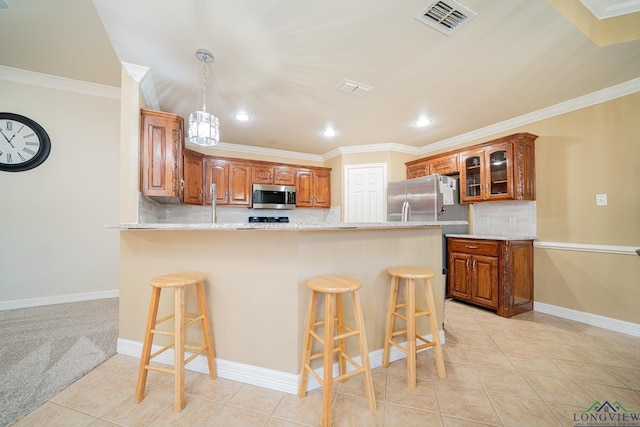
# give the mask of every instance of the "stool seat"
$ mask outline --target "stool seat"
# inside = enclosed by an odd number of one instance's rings
[[[308,280],[308,284],[309,288],[317,292],[328,293],[346,293],[355,291],[361,288],[362,285],[360,281],[354,278],[345,276],[317,276]]]
[[[372,412],[376,412],[376,404],[364,325],[364,321],[358,292],[362,285],[359,280],[351,277],[344,276],[326,275],[311,278],[306,282],[311,291],[311,296],[303,347],[299,391],[299,397],[303,398],[306,394],[308,376],[312,375],[322,386],[322,427],[331,427],[331,411],[333,392],[333,380],[343,381],[354,375],[363,374],[368,406]],[[344,320],[343,299],[343,294],[350,294],[356,324],[354,328],[347,325]],[[346,338],[357,337],[361,359],[360,365],[350,356],[346,352]],[[323,359],[323,379],[311,368],[311,361],[316,359]],[[324,320],[316,320],[319,295],[324,295]],[[333,370],[334,356],[337,356],[339,376],[333,379]],[[312,354],[314,340],[324,346],[323,350]],[[348,361],[354,369],[348,372],[345,365]],[[324,329],[322,335],[315,329]]]
[[[416,266],[395,266],[387,269],[388,274],[392,277],[387,315],[382,367],[389,367],[391,345],[407,355],[407,381],[409,389],[416,389],[416,352],[429,346],[434,348],[438,377],[442,379],[446,378],[444,359],[439,336],[433,292],[430,279],[434,278],[436,274],[432,269]],[[416,308],[415,287],[415,280],[423,280],[427,310],[420,310]],[[416,323],[419,316],[428,316],[432,339],[428,340],[416,333]],[[398,303],[399,284],[401,279],[405,279],[405,295],[404,302]],[[395,330],[395,322],[396,318],[403,320],[406,325],[405,329]],[[406,347],[401,346],[395,338],[402,335],[406,336]],[[421,344],[417,345],[416,341],[420,340]]]
[[[412,266],[397,266],[395,267],[391,267],[387,269],[388,274],[392,276],[397,276],[401,278],[422,279],[430,279],[436,276],[433,270],[427,268]]]
[[[171,288],[188,286],[197,284],[197,283],[205,280],[205,274],[194,272],[188,272],[186,273],[180,273],[168,274],[154,277],[150,280],[150,284],[152,287],[165,288]]]
[[[136,388],[134,399],[135,404],[141,402],[144,396],[148,370],[174,374],[175,410],[179,412],[185,407],[184,388],[184,366],[200,354],[205,353],[207,360],[210,378],[215,379],[217,375],[213,342],[211,336],[210,326],[204,284],[206,275],[196,272],[168,274],[154,277],[149,281],[152,290]],[[174,290],[174,312],[161,318],[157,319],[161,290],[166,288]],[[202,327],[204,344],[201,346],[185,345],[186,328],[199,322]],[[199,314],[193,315],[185,315],[185,289],[189,286],[195,286],[197,295]],[[151,359],[172,348],[174,352],[174,362],[173,369],[169,369],[150,365]],[[174,341],[151,354],[153,342],[153,338],[155,334],[173,337]],[[156,325],[170,319],[174,319],[172,332],[156,329]],[[193,351],[192,355],[185,360],[185,348]]]

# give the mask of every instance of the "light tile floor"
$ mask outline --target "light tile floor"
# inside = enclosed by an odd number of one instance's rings
[[[628,410],[640,412],[640,338],[622,334],[532,311],[506,320],[486,310],[447,300],[445,311],[446,343],[444,347],[447,375],[445,381],[437,378],[432,351],[421,352],[418,358],[418,387],[412,391],[406,388],[405,359],[393,362],[389,368],[374,368],[373,373],[378,409],[375,415],[368,411],[364,396],[362,376],[358,375],[336,386],[333,405],[333,424],[337,426],[433,426],[460,427],[488,425],[499,426],[574,426],[574,412],[589,408],[595,401],[620,402]],[[297,396],[223,379],[211,380],[204,374],[186,371],[187,406],[180,414],[173,411],[172,376],[151,371],[144,400],[138,405],[132,403],[139,360],[117,354],[18,422],[15,426],[186,426],[320,426],[321,392],[317,389],[301,400]]]

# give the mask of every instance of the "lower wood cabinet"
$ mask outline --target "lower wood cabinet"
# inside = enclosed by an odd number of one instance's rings
[[[453,298],[495,310],[499,316],[510,317],[533,309],[533,240],[492,240],[482,239],[448,238],[448,294]]]

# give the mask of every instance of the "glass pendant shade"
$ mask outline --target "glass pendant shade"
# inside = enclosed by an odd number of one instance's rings
[[[188,137],[191,143],[202,146],[214,146],[218,144],[219,140],[219,123],[218,118],[214,115],[205,111],[197,111],[190,114],[189,121]]]
[[[188,137],[191,143],[202,146],[214,146],[218,144],[219,140],[219,121],[216,116],[206,111],[206,63],[212,62],[214,58],[212,53],[204,49],[197,49],[196,56],[198,60],[202,61],[203,69],[203,105],[202,110],[191,113],[189,118]]]

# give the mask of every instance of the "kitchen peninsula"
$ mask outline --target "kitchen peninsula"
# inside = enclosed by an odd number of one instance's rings
[[[368,343],[374,367],[381,362],[389,279],[385,269],[394,265],[419,265],[432,268],[436,273],[433,283],[438,310],[438,325],[443,323],[444,279],[442,272],[442,225],[466,224],[465,220],[448,222],[374,223],[310,223],[124,224],[112,226],[121,230],[120,301],[120,328],[119,353],[138,356],[142,341],[150,292],[149,281],[151,277],[172,272],[201,271],[207,276],[207,297],[212,323],[220,376],[292,393],[296,392],[309,291],[306,282],[311,276],[331,274],[354,276],[362,281],[361,297]],[[172,308],[172,295],[162,295],[160,313],[170,312]],[[187,295],[187,311],[195,310],[195,295]],[[345,303],[346,317],[352,319],[350,305]],[[430,334],[427,325],[417,331],[422,335]],[[199,331],[193,330],[193,339],[197,339]],[[425,301],[419,294],[418,301]]]

